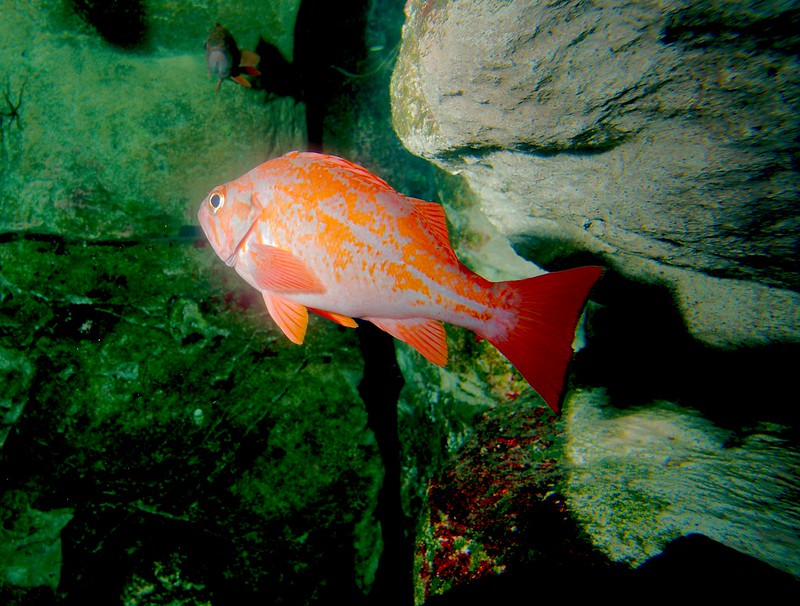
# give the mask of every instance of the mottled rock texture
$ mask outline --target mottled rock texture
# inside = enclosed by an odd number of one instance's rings
[[[790,574],[800,577],[800,555],[796,549],[800,507],[795,496],[800,490],[800,450],[791,446],[791,430],[764,424],[739,433],[714,425],[696,411],[663,401],[646,408],[621,411],[610,405],[602,390],[575,391],[569,408],[563,462],[568,474],[563,489],[575,517],[597,546],[613,560],[638,565],[659,554],[671,540],[696,532]]]
[[[587,344],[576,356],[570,380],[573,390],[556,425],[567,438],[552,485],[549,503],[561,502],[596,550],[615,562],[637,566],[694,533],[795,579],[800,573],[796,540],[800,519],[793,497],[799,486],[794,369],[800,359],[800,300],[797,141],[800,134],[798,83],[799,12],[792,2],[473,1],[410,0],[391,91],[394,126],[408,150],[461,177],[463,188],[520,255],[549,270],[595,262],[610,269],[595,291],[587,314]],[[434,473],[426,495],[429,518],[419,535],[420,584],[433,593],[446,585],[453,604],[458,601],[453,569],[472,582],[460,595],[471,595],[502,566],[526,588],[532,575],[558,579],[557,551],[527,569],[524,559],[491,557],[497,529],[484,527],[463,477],[478,484],[485,461],[464,445],[476,440],[488,449],[494,437],[471,429],[459,434],[452,422],[449,435],[466,474]],[[428,398],[416,399],[429,412],[463,400],[470,373],[462,373],[456,381],[426,380]],[[707,587],[735,593],[725,559],[716,573],[698,555],[699,573]],[[524,512],[526,494],[498,469],[490,476],[504,486],[478,494],[499,495]],[[596,554],[573,543],[568,578],[591,578]],[[552,526],[539,512],[518,542],[536,546]],[[477,248],[478,272],[500,265],[488,248]],[[617,569],[603,569],[620,586],[646,574],[642,565],[631,577]],[[459,207],[447,210],[456,228],[469,214]],[[734,575],[755,583],[757,565]],[[543,485],[528,477],[529,491]]]
[[[392,84],[394,125],[408,149],[464,176],[481,199],[482,209],[523,255],[547,267],[558,266],[570,252],[585,251],[631,280],[660,285],[671,293],[692,336],[717,348],[800,341],[797,145],[800,129],[798,89],[798,10],[793,2],[756,2],[496,1],[457,2],[412,0],[406,4],[407,21]]]

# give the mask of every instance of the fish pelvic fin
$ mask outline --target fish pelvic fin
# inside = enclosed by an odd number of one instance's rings
[[[250,82],[242,75],[240,74],[236,76],[235,77],[231,76],[231,80],[242,86],[247,88],[251,88],[252,86]]]
[[[368,317],[364,318],[394,337],[406,343],[415,349],[431,362],[439,366],[445,366],[448,358],[448,350],[445,329],[441,322],[428,319],[389,319]]]
[[[262,293],[268,312],[275,322],[287,337],[294,343],[299,345],[303,343],[307,328],[308,322],[308,313],[306,307],[290,300],[279,296],[266,293]]]
[[[602,267],[588,266],[536,276],[523,280],[507,282],[509,298],[515,304],[516,324],[500,337],[483,336],[503,354],[545,401],[556,414],[560,411],[562,394],[567,370],[573,354],[572,346],[575,336],[575,330],[590,291],[603,272]]]

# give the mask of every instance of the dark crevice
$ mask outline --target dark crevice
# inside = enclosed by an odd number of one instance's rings
[[[787,55],[800,55],[800,38],[797,34],[800,29],[800,9],[787,10],[777,14],[760,17],[756,13],[743,11],[737,14],[736,9],[718,13],[709,10],[701,3],[675,12],[669,18],[662,31],[661,40],[662,44],[680,44],[690,48],[701,48],[734,46],[738,49],[749,50],[756,52],[771,51]]]
[[[339,3],[323,0],[304,0],[301,4],[296,21],[294,63],[306,105],[308,140],[308,149],[322,151],[324,144],[324,123],[336,100],[347,94],[354,94],[348,87],[349,78],[340,71],[357,72],[359,63],[366,55],[364,38],[369,0],[352,0],[344,11]]]
[[[99,34],[110,44],[123,48],[137,48],[145,42],[148,34],[148,24],[146,10],[144,4],[141,0],[69,0],[72,8],[85,22],[94,27]]]
[[[601,305],[588,315],[589,338],[586,346],[576,357],[571,368],[575,385],[606,388],[609,400],[616,408],[625,409],[649,404],[656,401],[670,401],[699,410],[717,425],[736,431],[752,427],[765,420],[796,427],[799,420],[791,383],[787,379],[800,365],[800,346],[782,343],[732,350],[715,349],[692,338],[675,306],[671,293],[664,288],[632,282],[612,271],[607,271],[591,297]]]
[[[412,575],[413,549],[410,523],[403,513],[401,499],[401,467],[397,404],[404,381],[398,366],[392,337],[368,322],[360,322],[358,332],[365,363],[363,377],[358,389],[367,409],[369,426],[375,434],[384,466],[384,479],[379,496],[377,516],[380,522],[384,547],[375,582],[369,596],[370,604],[409,606],[413,603],[413,580]]]
[[[478,142],[471,145],[462,145],[437,152],[437,157],[444,161],[460,162],[464,158],[479,158],[488,157],[495,153],[512,151],[536,157],[546,158],[558,156],[589,156],[602,154],[618,147],[636,133],[618,133],[617,137],[600,136],[601,128],[582,134],[570,140],[569,144],[562,145],[556,144],[540,146],[523,143],[510,143],[506,145],[483,145]]]
[[[137,246],[143,243],[173,242],[194,243],[200,238],[205,239],[198,226],[181,226],[175,234],[170,236],[160,236],[124,239],[106,238],[91,239],[75,237],[70,237],[59,234],[43,232],[17,231],[0,232],[0,245],[20,241],[38,242],[53,245],[59,250],[63,250],[68,246],[74,245],[81,246],[116,247],[120,248]]]
[[[397,407],[403,379],[396,361],[393,338],[368,322],[359,322],[358,333],[365,364],[359,391],[367,409],[369,426],[376,437],[384,468],[384,476],[376,514],[380,523],[383,542],[383,549],[374,584],[367,598],[369,604],[408,606],[414,603],[412,570],[413,560],[412,529],[401,508],[401,473]],[[341,122],[353,119],[342,113],[342,108],[350,109],[352,104],[347,101],[359,95],[360,80],[351,76],[359,72],[367,56],[366,39],[368,0],[358,0],[342,10],[339,4],[323,0],[304,0],[299,10],[295,32],[294,86],[306,104],[309,149],[320,151],[341,147],[341,141],[327,140],[328,130],[337,131],[342,128]],[[349,150],[356,157],[360,150]]]
[[[510,568],[501,575],[486,577],[476,582],[460,585],[426,601],[426,606],[484,606],[488,604],[536,604],[549,601],[596,601],[598,595],[611,595],[619,592],[649,594],[655,590],[666,590],[673,595],[713,595],[714,599],[735,603],[752,587],[758,587],[761,595],[775,597],[786,595],[797,590],[797,581],[790,575],[777,570],[761,561],[699,534],[691,534],[676,539],[667,545],[663,553],[636,569],[631,569],[626,564],[600,565],[593,561],[571,561],[567,567],[562,562],[545,560]]]

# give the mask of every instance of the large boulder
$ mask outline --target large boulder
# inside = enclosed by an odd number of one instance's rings
[[[587,251],[629,279],[659,285],[670,291],[692,336],[715,347],[736,347],[800,341],[800,278],[797,271],[798,232],[796,142],[800,129],[798,106],[797,14],[787,2],[650,3],[615,1],[594,3],[479,0],[467,3],[409,1],[402,45],[391,85],[395,129],[408,149],[467,179],[481,199],[481,208],[522,254],[548,267],[570,252]]]
[[[569,578],[585,554],[585,566],[575,576],[587,578],[600,552],[609,559],[599,567],[614,580],[644,578],[664,547],[700,533],[724,549],[751,557],[740,578],[756,582],[762,562],[792,578],[800,577],[796,538],[800,515],[790,496],[798,487],[795,390],[791,377],[800,357],[800,316],[796,142],[800,133],[796,13],[790,3],[728,2],[455,2],[410,0],[391,90],[394,127],[407,148],[462,180],[459,191],[446,190],[444,203],[466,191],[478,209],[457,203],[448,209],[459,256],[492,280],[534,274],[532,267],[518,267],[460,227],[482,213],[523,257],[549,270],[593,262],[610,268],[593,295],[586,318],[587,338],[573,365],[562,418],[552,422],[564,437],[558,470],[537,478],[533,454],[515,477],[504,473],[516,455],[496,460],[487,455],[498,437],[458,407],[470,402],[489,419],[501,418],[509,396],[524,417],[529,393],[509,387],[501,360],[484,365],[470,341],[454,341],[454,376],[444,372],[406,386],[405,397],[423,408],[440,436],[441,458],[452,461],[452,469],[418,460],[408,479],[427,486],[418,549],[418,586],[424,597],[452,590],[465,579],[475,584],[499,572],[542,574],[558,578],[540,537],[556,528],[546,515],[516,535],[514,548],[498,548],[505,536],[501,523],[489,525],[482,512],[568,512],[592,547],[560,537]],[[510,420],[501,424],[505,448],[536,434]],[[401,352],[400,360],[407,377],[420,375],[413,358]],[[502,510],[486,508],[480,498],[500,494]],[[711,585],[729,591],[723,565]],[[530,493],[540,490],[549,497],[531,501]],[[465,352],[473,355],[464,366],[457,361]]]

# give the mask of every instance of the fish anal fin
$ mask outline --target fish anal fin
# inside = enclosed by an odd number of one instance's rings
[[[307,308],[302,305],[285,298],[275,295],[271,295],[267,293],[262,293],[268,312],[275,322],[284,333],[293,343],[302,344],[307,330],[308,318]]]
[[[252,87],[251,83],[241,74],[236,76],[235,77],[231,76],[231,79],[238,84],[242,86],[247,88],[251,88]]]
[[[439,204],[414,198],[406,197],[413,205],[413,212],[420,218],[430,234],[435,238],[439,245],[451,254],[454,259],[456,257],[449,239],[449,232],[446,215],[444,208]]]
[[[347,316],[319,309],[309,308],[309,310],[317,314],[342,326],[350,328],[356,328],[358,325],[355,320]]]
[[[314,273],[306,266],[304,262],[292,253],[276,247],[254,243],[249,243],[246,265],[259,288],[276,293],[322,293],[326,290]]]
[[[369,317],[364,319],[368,320],[381,329],[414,348],[428,360],[439,366],[445,366],[448,358],[448,352],[445,329],[441,322],[428,319],[390,319]]]

